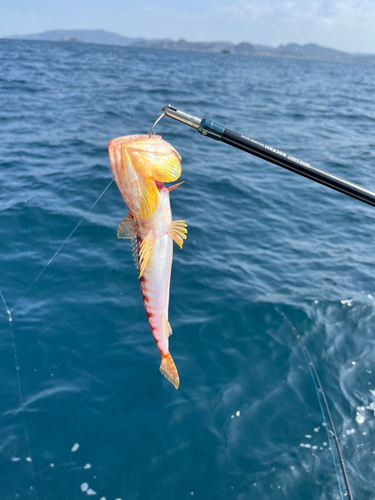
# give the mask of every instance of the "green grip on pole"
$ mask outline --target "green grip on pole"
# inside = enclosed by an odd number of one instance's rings
[[[225,129],[226,128],[216,123],[211,120],[203,118],[201,121],[198,131],[203,135],[214,139],[220,141]]]

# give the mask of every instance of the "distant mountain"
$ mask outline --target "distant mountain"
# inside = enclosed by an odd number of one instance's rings
[[[232,47],[232,44],[223,42],[188,42],[183,39],[177,41],[173,41],[168,39],[162,40],[150,40],[134,41],[132,45],[139,47],[150,48],[154,48],[185,51],[210,52],[220,52],[228,47]]]
[[[294,43],[295,44],[282,45],[277,48],[276,53],[280,55],[305,57],[315,59],[335,61],[346,62],[352,62],[353,56],[347,53],[324,47],[314,44],[310,43],[302,46]]]
[[[278,49],[270,46],[262,45],[254,45],[254,46],[257,50],[257,51],[265,53],[275,53],[277,50]]]
[[[222,52],[248,55],[257,53],[257,51],[252,44],[245,42],[235,45],[229,42],[189,42],[183,39],[177,41],[165,40],[149,41],[145,40],[134,42],[132,45],[140,47],[151,48],[158,48],[174,50],[205,52],[214,52],[218,53]]]
[[[130,45],[137,41],[143,39],[139,39],[124,37],[115,33],[111,33],[104,30],[53,30],[51,31],[47,31],[39,34],[27,35],[15,35],[7,38],[16,39],[32,40],[53,41],[64,41],[64,39],[71,38],[81,42],[98,44],[121,45]]]
[[[231,52],[235,53],[236,54],[249,55],[253,55],[258,53],[257,49],[252,44],[245,42],[244,42],[234,46],[232,46],[232,48]]]
[[[152,48],[186,51],[211,52],[244,55],[281,57],[306,59],[350,63],[375,64],[375,55],[365,54],[352,54],[320,46],[312,43],[303,45],[293,43],[280,46],[276,48],[264,45],[255,45],[245,42],[236,45],[229,42],[190,42],[183,39],[176,41],[168,39],[148,40],[141,38],[135,38],[125,37],[115,33],[111,33],[104,30],[54,30],[38,34],[7,37],[13,39],[34,40],[68,42],[76,42]]]

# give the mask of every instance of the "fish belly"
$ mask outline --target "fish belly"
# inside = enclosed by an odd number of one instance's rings
[[[143,299],[149,322],[152,332],[158,347],[162,355],[167,355],[169,348],[168,337],[164,335],[165,327],[165,320],[168,320],[169,293],[171,270],[173,251],[173,240],[166,234],[157,238],[151,255],[144,272],[140,279],[140,283]]]

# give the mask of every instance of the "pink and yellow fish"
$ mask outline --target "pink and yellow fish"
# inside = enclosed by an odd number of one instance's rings
[[[173,147],[159,136],[133,135],[114,139],[109,144],[109,156],[114,179],[130,212],[120,224],[117,234],[119,238],[131,239],[144,303],[150,326],[161,355],[160,371],[177,389],[179,385],[179,375],[169,351],[169,337],[172,332],[168,319],[169,293],[174,240],[181,248],[187,232],[185,220],[172,221],[169,192],[180,184],[166,188],[163,183],[176,181],[181,173],[180,157]]]

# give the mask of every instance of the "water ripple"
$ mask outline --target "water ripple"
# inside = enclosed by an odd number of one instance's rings
[[[129,245],[116,238],[116,228],[128,211],[113,184],[14,313],[14,333],[25,405],[20,407],[12,340],[3,310],[0,361],[2,369],[0,435],[3,498],[7,500],[18,494],[30,499],[32,479],[26,439],[28,433],[40,499],[63,500],[94,491],[101,498],[173,499],[191,497],[211,499],[338,499],[337,484],[316,397],[304,359],[280,311],[287,315],[304,337],[325,387],[356,498],[370,498],[375,488],[375,457],[371,444],[375,424],[374,307],[375,301],[373,243],[374,209],[217,142],[207,140],[189,128],[164,117],[156,130],[182,154],[184,185],[171,194],[174,217],[187,219],[189,234],[182,250],[175,249],[171,286],[170,321],[174,332],[170,346],[182,380],[178,393],[159,374],[160,357],[149,330]],[[224,125],[366,187],[375,190],[373,122],[375,81],[373,67],[271,58],[260,58],[77,44],[0,40],[0,117],[3,138],[0,144],[1,290],[12,307],[112,178],[106,149],[110,139],[124,134],[147,133],[164,105],[170,103],[191,114],[209,117]]]

